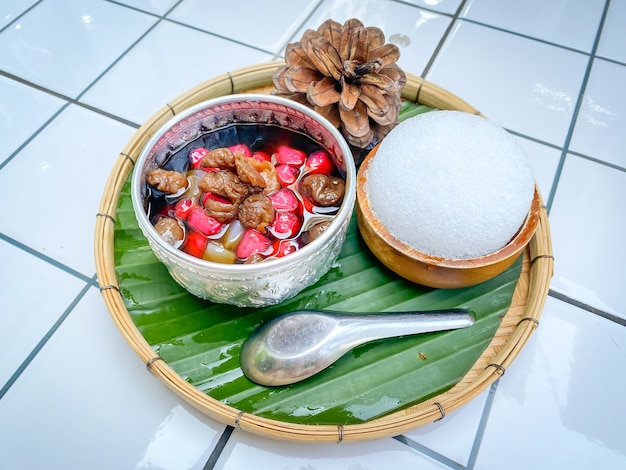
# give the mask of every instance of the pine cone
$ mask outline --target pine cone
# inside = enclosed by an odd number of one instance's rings
[[[350,19],[343,26],[332,20],[325,21],[317,30],[306,30],[299,42],[288,44],[285,51],[286,65],[276,70],[273,79],[276,94],[288,97],[307,105],[327,118],[340,129],[347,141],[354,147],[369,148],[382,139],[396,124],[401,105],[401,93],[406,81],[405,73],[395,63],[401,54],[394,44],[386,44],[383,31],[375,27],[365,27],[358,19]]]

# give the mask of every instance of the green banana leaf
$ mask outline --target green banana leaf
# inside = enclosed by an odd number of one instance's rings
[[[213,398],[240,410],[270,419],[301,424],[352,424],[361,423],[408,407],[444,392],[453,386],[469,371],[493,338],[510,304],[521,270],[521,258],[498,277],[477,286],[451,290],[427,288],[402,279],[382,265],[371,253],[361,238],[354,217],[337,263],[319,282],[279,305],[257,309],[216,304],[194,297],[176,283],[152,253],[137,224],[132,208],[129,180],[121,192],[116,219],[115,242],[115,265],[121,291],[128,311],[138,330],[152,347],[179,376]],[[354,349],[328,368],[310,379],[289,386],[267,387],[256,385],[244,376],[239,365],[239,351],[244,341],[256,327],[277,315],[299,309],[317,309],[350,312],[384,312],[455,308],[470,308],[477,319],[471,328],[374,341]],[[432,109],[420,105],[405,104],[399,117],[403,119]]]

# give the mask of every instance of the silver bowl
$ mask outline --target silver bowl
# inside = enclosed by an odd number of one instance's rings
[[[147,142],[136,163],[132,178],[131,196],[138,223],[154,254],[167,268],[172,278],[191,293],[205,300],[245,307],[260,307],[275,304],[293,296],[319,280],[334,264],[341,250],[353,212],[356,192],[356,169],[350,149],[342,135],[331,123],[314,111],[294,101],[271,95],[241,94],[211,99],[196,105],[173,117]],[[284,257],[253,264],[226,264],[208,261],[194,257],[170,245],[156,231],[150,222],[146,213],[147,190],[146,173],[152,169],[161,166],[170,155],[205,133],[212,132],[237,123],[247,123],[275,125],[306,135],[322,145],[335,157],[335,164],[345,177],[346,189],[342,205],[324,233],[307,245]]]

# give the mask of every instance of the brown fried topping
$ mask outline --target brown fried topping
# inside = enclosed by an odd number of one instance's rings
[[[165,193],[174,194],[180,190],[187,187],[187,177],[183,174],[174,171],[158,168],[150,171],[147,175],[147,180],[148,184]]]

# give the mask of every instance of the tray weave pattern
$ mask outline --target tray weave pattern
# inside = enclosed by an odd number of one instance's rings
[[[537,230],[524,254],[522,269],[510,306],[490,344],[468,373],[450,390],[416,405],[365,423],[350,425],[302,425],[272,420],[242,412],[206,395],[180,377],[153,350],[137,329],[129,314],[120,291],[115,269],[114,250],[115,218],[120,192],[146,142],[172,116],[195,104],[214,97],[243,92],[269,92],[272,88],[272,74],[283,62],[278,61],[248,67],[213,78],[196,86],[164,106],[142,125],[120,153],[110,174],[96,217],[94,247],[97,275],[102,296],[114,322],[124,338],[150,371],[182,398],[205,414],[223,423],[266,437],[292,441],[321,442],[362,441],[394,436],[425,424],[443,419],[447,414],[472,400],[506,372],[538,325],[548,292],[554,262],[546,207],[542,205]],[[407,74],[407,82],[403,92],[403,99],[435,108],[458,110],[477,114],[481,113],[458,97],[422,78]]]

